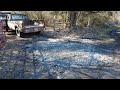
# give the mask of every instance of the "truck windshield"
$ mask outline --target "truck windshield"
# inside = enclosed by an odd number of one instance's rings
[[[12,20],[24,20],[29,18],[25,15],[19,15],[16,14],[12,15]]]
[[[0,20],[6,20],[6,15],[0,15]]]

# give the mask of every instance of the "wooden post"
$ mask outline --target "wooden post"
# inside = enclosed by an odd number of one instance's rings
[[[53,20],[53,29],[55,33],[55,31],[56,25],[55,27],[56,23],[55,25],[56,19],[56,15],[54,15]]]
[[[87,27],[88,29],[90,25],[90,16],[88,16]]]

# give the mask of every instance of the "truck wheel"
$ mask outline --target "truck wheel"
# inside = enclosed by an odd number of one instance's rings
[[[24,37],[24,33],[19,31],[19,29],[18,28],[14,29],[16,30],[16,35],[23,38]]]

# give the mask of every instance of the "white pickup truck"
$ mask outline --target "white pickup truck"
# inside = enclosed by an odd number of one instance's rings
[[[25,33],[28,33],[39,32],[45,28],[45,24],[43,20],[41,20],[37,22],[34,21],[29,19],[27,15],[21,14],[7,14],[9,13],[6,14],[2,15],[4,14],[0,14],[0,18],[2,16],[6,16],[4,17],[6,21],[6,25],[5,28],[6,26],[6,31],[8,31],[8,29],[13,30],[17,31],[16,32],[16,35],[20,37],[24,37]]]

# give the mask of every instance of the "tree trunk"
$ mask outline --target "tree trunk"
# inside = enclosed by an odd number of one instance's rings
[[[69,11],[69,18],[68,16],[69,24],[69,28],[74,28],[76,25],[77,13],[76,11]]]

